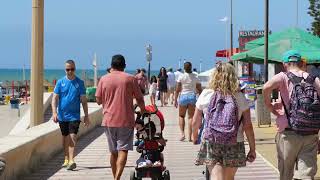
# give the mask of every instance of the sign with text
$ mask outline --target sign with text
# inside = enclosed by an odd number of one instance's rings
[[[254,40],[258,38],[260,38],[264,36],[264,30],[248,30],[250,31],[246,30],[248,31],[239,31],[239,48],[242,52],[245,48],[245,44],[250,41]]]

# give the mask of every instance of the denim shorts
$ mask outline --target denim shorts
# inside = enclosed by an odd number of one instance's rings
[[[196,103],[196,95],[194,93],[191,93],[187,94],[181,94],[179,100],[179,105],[184,106],[191,105],[195,105]]]

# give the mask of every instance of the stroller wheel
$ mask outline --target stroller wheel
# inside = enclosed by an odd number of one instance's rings
[[[163,180],[170,180],[170,174],[169,170],[165,170],[163,174]]]

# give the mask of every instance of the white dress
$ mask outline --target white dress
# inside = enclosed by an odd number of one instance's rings
[[[150,85],[149,92],[150,95],[154,94],[155,96],[157,89],[157,83],[153,83]]]

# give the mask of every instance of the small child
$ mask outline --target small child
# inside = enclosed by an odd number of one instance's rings
[[[149,91],[151,103],[153,105],[155,105],[155,100],[157,88],[157,81],[156,76],[152,76],[150,82],[150,86]]]
[[[145,132],[144,131],[144,124],[143,120],[139,119],[138,118],[135,122],[135,128],[137,132],[136,134],[137,138],[136,136],[137,140],[134,142],[134,146],[140,146],[138,145],[142,146],[143,145],[143,141],[139,139],[147,136]]]

